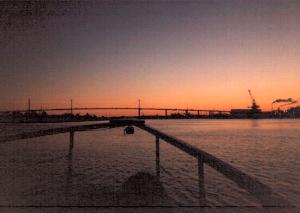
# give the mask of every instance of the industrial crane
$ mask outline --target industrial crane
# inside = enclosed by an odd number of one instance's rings
[[[259,109],[259,105],[257,105],[255,100],[252,94],[250,89],[248,89],[249,94],[252,101],[252,105],[251,108],[252,112],[259,112],[262,110]]]

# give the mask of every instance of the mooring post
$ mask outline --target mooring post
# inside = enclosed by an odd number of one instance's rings
[[[159,142],[159,138],[160,137],[156,136],[156,174],[159,179],[160,177],[160,155]]]
[[[198,170],[199,186],[199,204],[201,205],[205,205],[205,193],[204,176],[204,164],[202,156],[198,156]]]
[[[168,115],[168,110],[166,108],[165,110],[165,115],[166,119]]]

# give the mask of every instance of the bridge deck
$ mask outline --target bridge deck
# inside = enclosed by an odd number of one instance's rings
[[[136,107],[79,107],[81,108],[75,107],[77,108],[59,108],[39,109],[30,109],[31,112],[37,112],[44,111],[48,112],[55,111],[69,111],[92,110],[138,110],[157,111],[180,111],[187,112],[185,111],[192,112],[211,112],[224,113],[228,113],[231,111],[225,110],[214,110],[196,109],[172,108],[163,108],[143,107],[140,108]],[[30,111],[28,110],[7,110],[5,111],[0,111],[0,113],[23,112],[22,113]]]

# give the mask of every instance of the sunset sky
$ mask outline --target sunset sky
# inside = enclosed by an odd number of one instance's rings
[[[14,17],[10,26],[1,28],[0,37],[0,110],[26,109],[27,99],[31,98],[32,108],[69,107],[69,101],[72,97],[75,107],[137,106],[137,100],[141,98],[143,107],[160,107],[216,109],[245,108],[252,105],[247,90],[251,89],[256,100],[263,110],[270,110],[271,102],[278,98],[300,99],[300,1],[278,0],[200,1],[108,1],[88,2],[80,5],[75,3],[62,15],[43,15],[32,17]]]

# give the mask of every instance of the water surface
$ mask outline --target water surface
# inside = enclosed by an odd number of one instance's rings
[[[69,133],[22,140],[1,144],[0,167],[0,205],[93,205],[97,206],[124,205],[122,190],[130,178],[142,171],[156,176],[155,151],[155,138],[142,130],[137,129],[134,135],[123,136],[123,128],[110,129],[81,132],[75,132],[73,149],[71,154],[69,148],[70,137]],[[300,120],[203,120],[147,120],[147,124],[186,141],[222,159],[245,172],[255,177],[272,188],[275,193],[283,197],[296,206],[300,203]],[[198,188],[197,163],[195,159],[166,143],[162,142],[160,146],[160,181],[163,186],[167,205],[180,205],[189,206],[198,205]],[[213,206],[260,206],[256,199],[232,182],[209,167],[205,165],[205,184],[207,204]],[[1,135],[8,135],[28,131],[71,124],[1,124]]]

